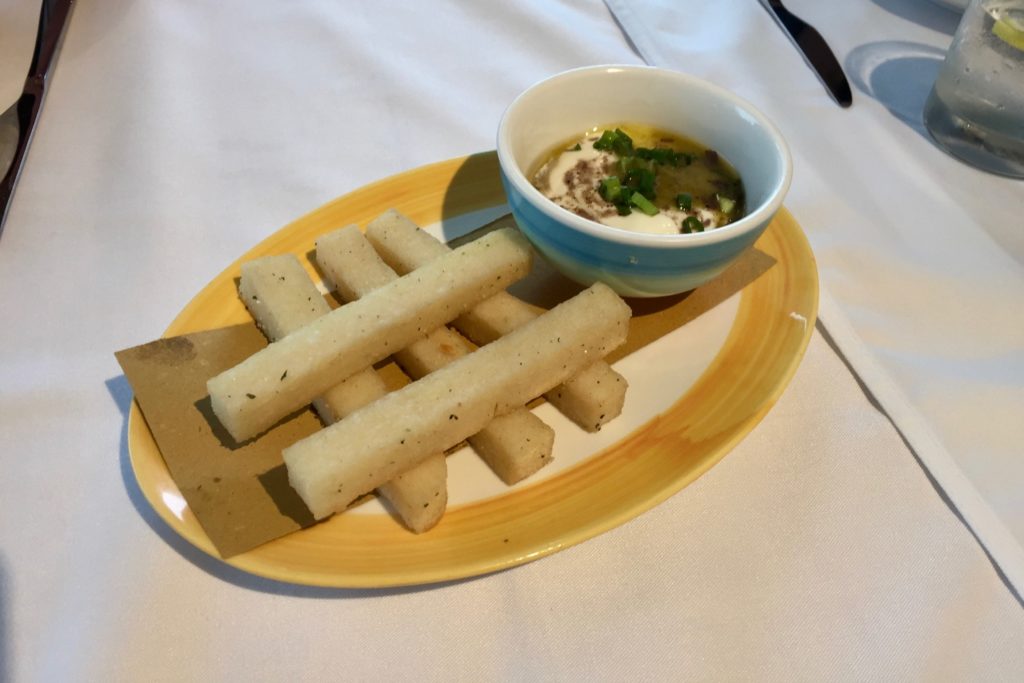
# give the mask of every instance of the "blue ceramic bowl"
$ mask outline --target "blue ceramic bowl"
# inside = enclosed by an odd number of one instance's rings
[[[715,277],[759,237],[781,205],[792,178],[792,162],[788,147],[776,127],[750,104],[722,88],[686,74],[644,66],[595,66],[565,72],[533,85],[513,101],[499,122],[497,148],[504,186],[513,215],[521,229],[539,251],[566,275],[585,286],[601,280],[623,296],[655,297],[688,291]],[[729,225],[702,233],[671,235],[639,233],[606,226],[559,207],[531,185],[527,176],[553,148],[594,128],[632,122],[649,125],[689,137],[722,154],[737,170],[745,186],[747,214]]]

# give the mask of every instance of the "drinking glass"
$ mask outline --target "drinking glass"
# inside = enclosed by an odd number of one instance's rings
[[[924,123],[935,141],[952,155],[986,171],[1017,178],[1024,178],[1024,0],[971,0],[959,25],[924,109]]]

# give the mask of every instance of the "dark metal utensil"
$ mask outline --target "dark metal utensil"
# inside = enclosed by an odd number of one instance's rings
[[[22,93],[18,100],[0,115],[0,171],[4,174],[0,183],[0,235],[3,229],[10,203],[41,108],[45,93],[49,74],[64,33],[73,0],[43,0],[35,47],[31,64]]]
[[[837,59],[819,32],[787,9],[780,0],[759,0],[786,33],[825,86],[832,98],[842,107],[849,107],[852,103],[852,95],[850,86]]]

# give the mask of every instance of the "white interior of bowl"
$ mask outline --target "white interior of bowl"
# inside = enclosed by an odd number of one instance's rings
[[[524,92],[508,108],[499,127],[498,142],[499,157],[512,161],[519,173],[507,173],[520,192],[536,201],[543,211],[561,211],[560,221],[571,215],[573,224],[621,241],[701,238],[705,241],[754,227],[778,209],[791,180],[791,160],[787,146],[774,125],[748,103],[721,88],[686,74],[648,67],[624,66],[601,66],[565,72],[541,82]],[[526,175],[557,145],[580,136],[593,127],[631,122],[650,125],[690,138],[718,152],[735,167],[744,184],[747,197],[747,217],[721,229],[695,235],[640,235],[603,227],[552,205],[529,183]]]

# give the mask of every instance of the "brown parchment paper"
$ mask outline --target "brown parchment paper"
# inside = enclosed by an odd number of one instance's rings
[[[253,440],[236,444],[222,428],[210,410],[206,380],[237,364],[268,343],[254,324],[246,324],[153,341],[115,353],[174,481],[218,552],[226,558],[315,523],[312,515],[289,485],[281,456],[282,449],[323,426],[311,410],[300,411]],[[612,363],[689,322],[735,294],[776,263],[772,257],[752,247],[718,278],[688,293],[671,297],[628,300],[633,310],[628,341],[607,359]],[[531,276],[509,289],[513,293],[540,308],[548,308],[581,290],[538,258]],[[495,226],[491,225],[474,232],[474,237]]]

